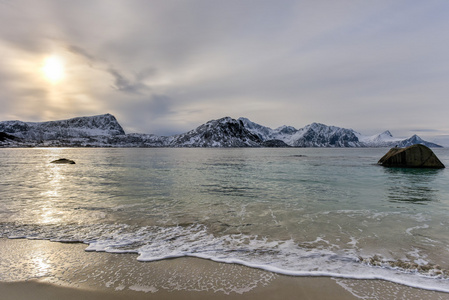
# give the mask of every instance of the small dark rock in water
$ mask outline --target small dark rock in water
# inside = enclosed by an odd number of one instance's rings
[[[72,160],[67,159],[63,158],[57,160],[55,160],[50,163],[61,164],[74,164],[76,163]]]
[[[380,165],[388,167],[418,168],[445,168],[444,164],[440,161],[430,148],[420,144],[416,144],[406,148],[393,148],[388,151],[378,162]]]

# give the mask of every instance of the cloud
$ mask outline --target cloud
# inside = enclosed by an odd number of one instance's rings
[[[131,79],[124,75],[123,72],[115,68],[109,63],[103,59],[100,59],[90,53],[86,50],[78,46],[70,45],[66,47],[70,52],[79,55],[87,60],[90,66],[104,71],[111,75],[113,79],[113,83],[111,86],[116,90],[121,92],[140,95],[144,94],[150,90],[150,88],[145,82],[145,81],[150,73],[148,69],[139,72]]]
[[[210,119],[229,115],[234,117],[245,116],[274,128],[284,124],[300,127],[315,121],[340,126],[350,127],[368,134],[387,129],[405,134],[414,128],[442,128],[446,119],[443,112],[449,110],[447,79],[449,39],[445,33],[449,30],[449,21],[444,12],[449,9],[449,4],[443,2],[401,1],[362,2],[349,0],[339,1],[233,1],[198,0],[188,1],[42,1],[18,0],[0,8],[0,46],[4,62],[14,62],[14,66],[2,67],[0,78],[11,78],[15,74],[24,81],[23,86],[9,81],[0,83],[5,99],[21,99],[23,106],[31,105],[31,97],[21,98],[34,88],[36,97],[48,98],[52,93],[42,82],[27,75],[33,67],[31,63],[50,53],[57,52],[66,57],[70,81],[61,90],[62,103],[68,107],[65,114],[96,114],[108,111],[120,117],[120,121],[134,131],[163,133],[164,121],[168,130],[188,130]],[[0,112],[0,117],[13,114],[21,117],[19,106],[2,104],[9,111]],[[56,106],[54,102],[41,100],[47,111]]]
[[[133,81],[127,78],[117,70],[112,68],[110,68],[106,71],[114,77],[114,82],[113,86],[116,90],[127,93],[136,94],[140,95],[145,93],[146,91],[150,90],[149,86],[147,85],[140,79],[136,76]]]
[[[72,45],[68,45],[67,48],[68,51],[81,56],[85,58],[89,61],[92,62],[101,61],[101,60],[89,53],[84,49],[78,46]]]

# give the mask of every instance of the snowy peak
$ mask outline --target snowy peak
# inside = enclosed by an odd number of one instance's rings
[[[170,142],[170,146],[175,147],[256,147],[260,145],[261,139],[252,133],[245,127],[243,122],[227,117],[216,120],[212,120],[188,132],[177,136]]]
[[[357,134],[360,141],[369,144],[388,143],[397,141],[398,139],[393,138],[393,137],[390,131],[387,130],[380,134],[372,135],[374,136],[362,136],[361,134]]]
[[[407,147],[416,144],[422,144],[429,147],[442,147],[434,143],[428,142],[422,139],[418,135],[414,135],[411,137],[406,139],[396,138],[392,136],[391,132],[387,130],[383,133],[371,136],[365,136],[358,134],[358,137],[363,146],[368,147]]]
[[[297,131],[298,130],[291,126],[289,126],[284,125],[275,129],[274,131],[282,135],[290,135],[296,133]]]
[[[251,121],[249,119],[240,117],[242,118],[239,118],[238,121],[242,123],[245,128],[253,134],[257,136],[262,140],[267,140],[274,139],[276,135],[276,131],[268,127],[264,126],[261,125]]]
[[[359,140],[355,132],[351,129],[346,129],[338,127],[333,126],[329,126],[319,123],[313,123],[308,125],[301,129],[296,133],[296,137],[291,140],[291,146],[300,147],[361,147]]]
[[[60,126],[68,128],[77,128],[81,130],[85,130],[88,129],[92,130],[92,134],[102,135],[107,134],[116,135],[121,134],[125,134],[124,130],[113,115],[109,114],[103,114],[105,115],[100,115],[88,117],[79,117],[60,121],[46,122],[49,126],[52,125],[53,127]]]
[[[46,140],[66,138],[87,137],[95,136],[116,135],[125,134],[123,129],[112,114],[105,114],[88,117],[78,117],[65,120],[41,122],[3,121],[5,122],[0,122],[0,132],[4,132],[23,139],[32,140]]]
[[[278,140],[288,144],[290,140],[292,135],[296,133],[298,130],[291,126],[281,126],[275,129],[270,128],[253,122],[246,118],[239,118],[238,120],[243,123],[244,126],[252,133],[260,138],[264,142],[272,140]]]
[[[99,135],[112,135],[125,134],[124,130],[113,115],[107,113],[107,114],[85,117],[78,117],[70,119],[57,121],[53,121],[38,123],[34,123],[43,128],[54,129],[66,128],[68,129],[77,130],[81,132],[85,131],[87,133],[92,136]]]
[[[421,138],[415,134],[411,137],[407,139],[403,140],[402,140],[398,143],[398,147],[407,147],[411,146],[415,144],[421,144],[430,147],[441,147],[441,146],[434,143],[429,142],[425,141]]]
[[[379,135],[378,136],[382,138],[391,138],[393,137],[389,130],[385,131]]]

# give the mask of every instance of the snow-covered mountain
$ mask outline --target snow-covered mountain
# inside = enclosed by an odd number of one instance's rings
[[[431,147],[440,147],[439,145],[425,141],[415,135],[407,139],[398,139],[393,137],[389,131],[373,136],[364,136],[354,130],[314,123],[299,129],[289,126],[284,126],[274,129],[255,123],[246,118],[233,119],[228,117],[210,121],[186,133],[167,137],[150,134],[126,134],[114,116],[107,114],[89,117],[82,117],[65,120],[44,122],[0,121],[0,146],[5,147],[37,146],[52,147],[64,146],[73,147],[290,147],[404,147],[419,143]]]
[[[240,121],[250,132],[259,137],[262,141],[277,140],[283,141],[284,143],[289,144],[290,136],[298,131],[294,127],[288,126],[282,126],[278,128],[274,129],[269,128],[251,121],[246,118],[239,118],[238,121]]]
[[[31,140],[37,141],[38,140],[54,140],[72,138],[85,138],[99,136],[105,136],[124,135],[125,133],[123,129],[114,116],[110,114],[87,117],[79,117],[65,120],[42,122],[3,121],[5,122],[0,122],[0,131],[22,139],[26,141]]]
[[[383,145],[387,146],[392,143],[397,143],[398,139],[393,137],[389,130],[385,131],[385,132],[371,136],[364,136],[358,133],[357,136],[360,142],[361,142],[368,146],[373,145],[377,146],[381,146]]]
[[[283,126],[273,129],[257,124],[245,118],[239,118],[251,132],[256,135],[264,141],[273,140],[279,140],[292,147],[362,147],[355,132],[350,129],[346,129],[333,126],[329,126],[318,123],[313,123],[298,130],[290,126]]]
[[[168,146],[175,147],[259,147],[263,141],[259,137],[253,134],[246,128],[242,122],[229,117],[225,117],[218,120],[212,120],[186,133],[176,136],[170,141]]]
[[[442,147],[442,146],[435,143],[428,142],[424,140],[417,135],[416,134],[411,137],[406,139],[400,140],[399,139],[396,145],[399,147],[407,147],[411,146],[415,144],[421,144],[433,148]]]
[[[431,147],[441,147],[440,145],[422,140],[421,138],[415,135],[407,139],[394,138],[388,130],[380,134],[369,136],[365,136],[351,129],[347,129],[318,123],[313,123],[300,129],[296,129],[290,126],[284,126],[274,129],[260,125],[245,118],[238,119],[243,122],[247,129],[264,141],[273,140],[279,140],[292,147],[396,147],[407,147],[411,145],[419,143]]]

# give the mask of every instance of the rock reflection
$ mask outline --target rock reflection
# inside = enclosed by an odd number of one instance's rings
[[[384,171],[388,176],[387,187],[386,189],[388,193],[387,197],[390,202],[399,202],[406,203],[425,204],[435,200],[437,191],[433,186],[432,183],[441,170],[433,169],[423,169],[401,168],[385,168]]]

